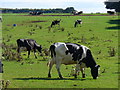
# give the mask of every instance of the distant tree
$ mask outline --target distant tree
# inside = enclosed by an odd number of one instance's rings
[[[22,9],[17,9],[19,8],[14,9],[6,8],[2,8],[2,13],[23,13],[36,12],[49,13],[70,13],[74,11],[75,11],[73,7],[68,7],[65,9],[60,8],[52,9],[28,9],[30,8]]]
[[[105,4],[107,9],[115,9],[116,12],[120,12],[120,1],[118,2],[105,1],[104,4]]]
[[[63,11],[66,13],[72,13],[73,11],[77,11],[73,8],[75,7],[68,7]]]

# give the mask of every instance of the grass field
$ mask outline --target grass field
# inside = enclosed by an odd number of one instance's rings
[[[118,16],[96,16],[98,15],[92,16],[88,15],[82,16],[60,16],[60,14],[58,14],[54,16],[50,15],[50,16],[46,15],[38,16],[31,16],[20,14],[3,14],[2,31],[3,42],[7,45],[9,46],[8,50],[16,53],[16,40],[20,38],[30,38],[36,40],[38,44],[42,45],[43,49],[48,49],[51,44],[55,42],[67,42],[76,43],[80,44],[85,45],[90,48],[97,63],[101,65],[100,75],[98,79],[97,80],[93,80],[90,73],[90,69],[88,67],[86,70],[86,78],[84,81],[81,77],[81,75],[79,75],[77,79],[74,79],[74,77],[69,75],[72,67],[72,65],[67,65],[69,66],[62,65],[61,68],[61,72],[65,79],[59,79],[58,76],[55,66],[53,67],[52,72],[52,78],[47,78],[48,69],[47,64],[47,63],[50,58],[49,56],[45,56],[43,52],[43,56],[38,56],[38,59],[34,59],[33,53],[31,53],[30,59],[28,59],[26,53],[28,52],[22,52],[22,56],[23,60],[20,61],[10,60],[4,57],[3,59],[4,67],[3,79],[6,81],[6,80],[10,80],[10,84],[7,88],[118,88],[118,75],[120,74],[118,70],[118,66],[120,62],[118,62],[118,30],[119,26],[117,26]],[[50,28],[51,21],[55,19],[60,19],[62,20],[60,26],[56,26],[52,28]],[[75,19],[76,20],[81,18],[83,20],[83,24],[82,27],[79,26],[75,28],[73,27]],[[17,26],[13,28],[13,24],[17,24]],[[10,48],[11,45],[15,48]],[[4,54],[4,49],[3,52]]]

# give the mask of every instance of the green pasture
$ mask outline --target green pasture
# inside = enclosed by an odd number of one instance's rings
[[[48,69],[47,65],[48,59],[49,61],[50,57],[45,55],[43,50],[43,55],[39,56],[38,55],[38,59],[35,59],[33,54],[31,51],[30,59],[27,58],[27,52],[22,51],[21,55],[23,59],[19,61],[15,60],[10,60],[3,57],[4,69],[3,78],[5,81],[9,80],[11,84],[7,87],[10,88],[118,88],[118,74],[119,76],[118,66],[120,62],[118,62],[118,30],[119,26],[117,24],[118,20],[118,16],[101,16],[96,16],[98,15],[92,16],[88,15],[84,16],[44,16],[45,15],[39,16],[29,16],[25,14],[3,14],[2,31],[3,43],[4,43],[9,46],[13,46],[15,48],[14,49],[9,47],[9,50],[12,49],[12,51],[16,53],[16,40],[20,38],[28,38],[36,40],[38,44],[42,45],[43,49],[48,49],[51,44],[55,42],[67,42],[76,43],[80,44],[85,45],[90,48],[97,63],[101,66],[99,78],[97,80],[93,80],[90,73],[90,69],[88,67],[86,70],[86,78],[82,79],[80,74],[76,80],[73,76],[70,76],[70,72],[71,70],[73,65],[61,65],[61,72],[64,78],[65,79],[60,79],[58,78],[58,74],[56,70],[55,65],[54,66],[51,73],[52,74],[52,78],[47,78]],[[56,19],[61,19],[61,21],[60,26],[57,25],[52,28],[50,28],[51,21]],[[78,24],[78,27],[74,28],[74,21],[78,19],[82,19],[83,23],[81,27]],[[18,25],[15,27],[12,25],[14,24]],[[61,14],[56,14],[59,15]],[[4,49],[3,52],[4,54]]]

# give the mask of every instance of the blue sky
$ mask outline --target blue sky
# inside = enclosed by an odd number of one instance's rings
[[[105,9],[104,1],[107,1],[105,0],[1,0],[0,4],[1,4],[0,6],[3,8],[34,8],[32,9],[37,8],[39,9],[44,8],[42,9],[47,9],[52,8],[50,9],[57,8],[62,8],[64,9],[68,7],[74,7],[75,9],[75,10],[79,11],[83,11],[85,13],[92,13],[90,12],[96,13],[94,12],[99,12],[103,13],[107,11],[106,7]]]

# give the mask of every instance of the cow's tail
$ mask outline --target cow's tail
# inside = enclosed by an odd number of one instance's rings
[[[51,54],[52,59],[54,56],[56,56],[55,50],[55,46],[53,45],[51,45],[49,50]]]
[[[55,46],[53,45],[51,45],[49,49],[49,51],[51,55],[52,60],[51,58],[47,64],[48,67],[52,66],[50,65],[53,64],[53,57],[57,56],[56,55],[55,50]]]

